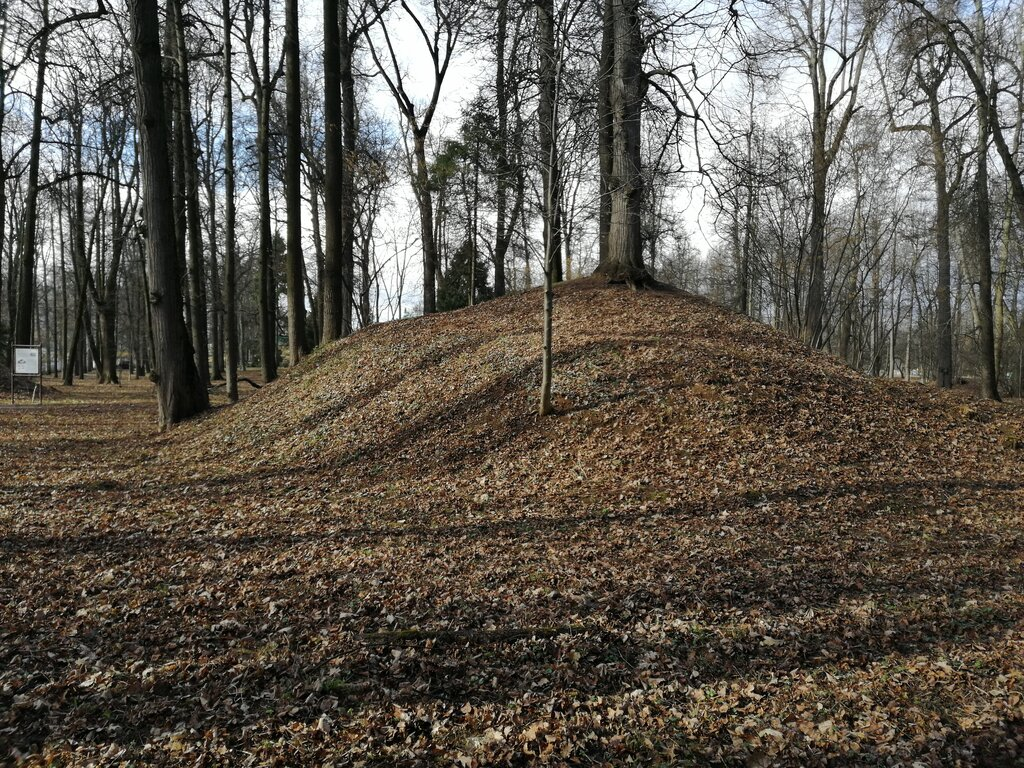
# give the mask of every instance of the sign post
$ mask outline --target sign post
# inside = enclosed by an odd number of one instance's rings
[[[15,377],[30,377],[39,379],[39,401],[42,405],[43,392],[42,379],[42,358],[40,345],[29,346],[25,345],[15,345],[13,348],[11,374],[11,393],[12,405],[15,405]]]

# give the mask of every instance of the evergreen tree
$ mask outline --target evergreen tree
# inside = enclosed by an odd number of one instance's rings
[[[479,253],[475,254],[475,267],[473,266],[474,256],[472,242],[466,241],[453,256],[445,273],[438,294],[437,307],[439,311],[446,311],[469,306],[469,290],[472,270],[474,287],[473,304],[493,298],[493,290],[489,283],[489,276],[486,264],[481,258]]]

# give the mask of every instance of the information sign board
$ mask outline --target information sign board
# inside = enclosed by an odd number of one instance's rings
[[[39,392],[39,403],[42,404],[43,389],[42,384],[42,363],[41,346],[14,345],[12,350],[10,373],[11,404],[15,405],[15,377],[38,377],[38,384],[33,393],[32,399],[35,403],[35,391]]]
[[[14,346],[14,363],[13,374],[20,376],[30,376],[35,377],[41,375],[41,361],[40,348],[37,346]]]

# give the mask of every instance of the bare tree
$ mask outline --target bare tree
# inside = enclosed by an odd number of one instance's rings
[[[288,316],[289,362],[294,367],[307,352],[305,320],[305,301],[303,279],[304,270],[301,234],[302,191],[301,156],[301,87],[299,45],[298,0],[286,0],[284,53],[286,65],[286,137],[285,189],[287,218],[286,241],[286,265]]]
[[[234,403],[238,398],[238,376],[239,354],[237,306],[237,258],[235,192],[234,114],[233,91],[232,50],[233,19],[229,0],[222,0],[223,32],[222,42],[223,48],[224,127],[225,231],[224,256],[225,262],[224,297],[226,312],[226,355],[227,359],[226,386],[229,399]]]
[[[391,21],[384,16],[385,8],[382,3],[373,3],[377,19],[378,39],[368,37],[371,55],[412,135],[412,185],[419,212],[421,241],[423,252],[423,312],[428,315],[436,310],[436,286],[440,271],[437,239],[434,226],[435,213],[429,179],[429,169],[426,156],[426,143],[452,57],[462,35],[473,18],[475,4],[469,0],[432,0],[429,6],[430,23],[421,18],[422,12],[414,9],[407,0],[397,3],[403,19],[414,26],[427,51],[432,64],[432,85],[430,95],[424,106],[418,105],[405,80],[401,55],[396,49],[387,27]]]
[[[261,28],[261,41],[258,55],[253,38],[256,22],[256,8],[254,0],[246,0],[243,4],[244,38],[250,76],[253,86],[252,99],[257,111],[257,129],[259,232],[259,269],[258,274],[260,357],[264,381],[269,382],[277,378],[277,293],[273,259],[274,240],[271,223],[270,180],[270,115],[274,91],[283,71],[283,61],[272,70],[270,52],[271,28],[270,0],[262,0],[260,6]]]
[[[798,58],[808,79],[812,102],[810,116],[811,216],[809,238],[806,244],[809,266],[809,278],[801,331],[802,338],[810,347],[819,348],[825,344],[826,284],[825,271],[828,176],[856,110],[864,62],[883,10],[882,4],[874,0],[860,3],[849,0],[798,0],[798,2],[770,2],[765,9],[782,27],[774,33],[773,47],[787,49]]]
[[[915,18],[909,18],[900,27],[890,69],[901,75],[893,104],[885,90],[893,132],[922,132],[929,138],[935,201],[934,237],[937,257],[937,282],[935,290],[936,332],[936,363],[937,383],[940,388],[951,388],[954,380],[951,293],[951,211],[952,201],[963,180],[966,156],[954,149],[953,164],[949,160],[947,147],[958,145],[959,127],[972,113],[972,109],[963,107],[964,98],[944,93],[951,80],[954,61],[951,53],[937,46],[934,32]],[[919,122],[904,122],[905,118],[896,113],[906,105],[912,110],[918,107],[927,108],[926,116]]]
[[[602,197],[607,217],[607,233],[602,232],[602,253],[597,272],[616,282],[624,282],[635,288],[653,285],[653,279],[644,265],[641,232],[644,198],[641,152],[641,112],[648,82],[642,68],[644,42],[641,30],[640,0],[604,0],[603,35],[599,93],[599,133],[606,132],[601,149]]]
[[[164,88],[159,39],[159,24],[156,0],[129,0],[137,100],[138,122],[140,129],[145,218],[147,229],[147,254],[150,279],[149,292],[156,352],[159,416],[160,427],[165,428],[206,409],[209,404],[206,387],[199,375],[184,322],[176,253],[166,115],[164,109]]]

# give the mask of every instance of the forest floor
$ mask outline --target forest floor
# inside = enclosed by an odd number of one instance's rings
[[[556,417],[536,418],[540,296],[536,292],[449,314],[379,326],[315,354],[280,381],[169,434],[157,434],[151,383],[77,384],[47,406],[0,410],[0,763],[75,765],[769,765],[1006,766],[1024,763],[1024,416],[1020,404],[998,405],[917,385],[868,379],[765,328],[701,301],[667,293],[636,293],[583,281],[562,286],[556,300]]]

